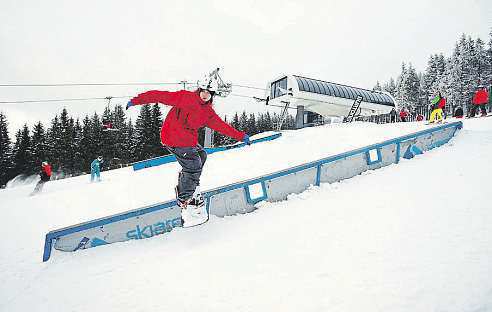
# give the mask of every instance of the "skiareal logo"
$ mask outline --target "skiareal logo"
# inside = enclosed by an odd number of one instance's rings
[[[138,239],[149,238],[155,235],[162,234],[170,231],[175,227],[181,226],[181,219],[180,217],[172,219],[167,220],[153,224],[148,225],[141,227],[138,224],[135,229],[131,230],[126,233],[127,238],[132,239]]]

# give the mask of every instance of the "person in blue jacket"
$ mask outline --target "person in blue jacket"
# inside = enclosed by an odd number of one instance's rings
[[[91,182],[93,182],[95,177],[97,177],[97,182],[101,181],[100,176],[100,171],[101,165],[103,162],[103,158],[102,156],[98,156],[95,160],[92,161],[91,166]]]

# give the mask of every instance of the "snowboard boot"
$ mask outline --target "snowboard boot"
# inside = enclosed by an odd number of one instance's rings
[[[183,209],[186,209],[191,200],[191,199],[186,200],[179,197],[179,193],[178,186],[175,186],[175,192],[177,203],[178,206]]]
[[[204,199],[200,191],[199,186],[197,186],[194,193],[191,198],[188,202],[187,207],[189,211],[190,214],[195,217],[201,218],[203,216],[202,215],[206,214],[205,205]]]
[[[178,198],[178,204],[181,208],[181,216],[183,227],[189,227],[201,224],[209,220],[209,218],[204,199],[200,191],[198,186],[190,199],[186,200],[182,200]]]

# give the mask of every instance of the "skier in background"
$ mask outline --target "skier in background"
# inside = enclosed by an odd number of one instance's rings
[[[404,108],[402,108],[399,113],[400,119],[402,122],[406,122],[407,120],[408,115],[408,111]]]
[[[205,150],[198,143],[198,129],[206,126],[234,139],[250,144],[248,135],[235,129],[225,122],[217,115],[212,106],[215,93],[218,88],[218,82],[211,78],[206,78],[198,82],[198,89],[194,91],[181,90],[176,92],[166,91],[150,91],[140,94],[129,101],[127,105],[127,109],[133,106],[154,103],[158,102],[172,107],[166,117],[161,129],[161,141],[165,148],[174,155],[182,168],[178,178],[178,184],[175,189],[178,204],[183,210],[189,205],[196,207],[204,207],[204,199],[199,190],[200,178],[207,155]]]
[[[456,118],[462,118],[464,114],[463,109],[461,106],[458,106],[455,111],[453,116]]]
[[[431,109],[432,111],[429,118],[429,123],[434,123],[437,116],[437,122],[440,123],[443,121],[443,108],[444,108],[446,104],[446,100],[442,95],[440,91],[434,98],[431,102]]]
[[[33,195],[42,191],[44,184],[50,180],[52,173],[52,169],[48,162],[47,161],[43,161],[41,166],[41,170],[39,174],[40,178],[40,179],[36,185],[31,195]]]
[[[485,107],[489,100],[489,95],[487,90],[484,86],[480,85],[474,95],[472,101],[473,105],[471,110],[470,117],[475,117],[476,112],[479,107],[481,111],[481,116],[487,116],[486,108]]]
[[[96,176],[98,182],[102,181],[101,180],[100,175],[100,171],[101,165],[103,162],[103,158],[102,156],[98,156],[97,158],[92,161],[91,166],[91,182],[93,182]]]

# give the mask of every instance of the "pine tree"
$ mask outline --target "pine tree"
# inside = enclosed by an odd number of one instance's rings
[[[77,119],[74,124],[73,129],[73,138],[72,147],[73,155],[72,160],[73,158],[73,164],[72,173],[78,175],[84,172],[85,169],[83,160],[81,143],[83,135],[82,132],[82,127],[80,123],[79,119]]]
[[[438,55],[435,55],[434,66],[434,73],[435,77],[429,86],[426,85],[424,88],[424,92],[426,93],[426,101],[427,105],[440,91],[442,96],[448,98],[449,90],[449,80],[448,76],[447,71],[446,61],[442,53]],[[451,104],[447,100],[447,105]]]
[[[235,128],[235,129],[239,129],[240,125],[238,113],[236,112],[231,123],[231,126]]]
[[[259,133],[257,125],[255,116],[254,114],[250,114],[248,119],[247,122],[247,130],[248,130],[247,134],[251,136]]]
[[[405,88],[405,99],[410,107],[415,108],[419,104],[420,88],[420,78],[412,64],[410,62],[406,77]]]
[[[382,91],[382,88],[379,82],[380,81],[377,81],[375,86],[373,87],[373,91]]]
[[[106,166],[110,165],[111,161],[115,156],[115,150],[114,141],[115,132],[111,130],[106,130],[102,129],[101,134],[101,140],[100,151],[98,155],[103,157],[105,161],[104,165]],[[106,106],[102,115],[101,122],[101,127],[106,124],[110,123],[113,124],[113,114],[110,109],[109,105]],[[94,158],[98,157],[95,154]]]
[[[47,137],[48,157],[47,161],[52,165],[52,168],[55,172],[61,166],[62,162],[62,152],[60,148],[62,145],[63,135],[60,121],[58,115],[56,115],[52,120],[50,128],[48,128],[47,133]]]
[[[127,127],[128,134],[127,136],[128,138],[124,145],[127,152],[128,158],[127,156],[128,161],[126,162],[133,162],[137,160],[136,155],[136,151],[138,142],[137,140],[135,128],[131,119],[130,119],[127,124],[126,129]]]
[[[115,132],[113,136],[114,138],[113,149],[114,147],[114,158],[115,164],[125,164],[129,162],[131,158],[131,153],[128,153],[127,145],[129,138],[129,130],[128,125],[126,122],[126,118],[124,110],[121,105],[116,105],[113,112],[113,126],[119,131],[113,131]]]
[[[153,152],[154,136],[155,135],[152,122],[152,115],[151,106],[147,105],[141,105],[140,113],[137,119],[135,129],[136,143],[136,149],[135,154],[137,160],[142,160],[150,158],[153,156]]]
[[[475,42],[474,52],[475,52],[473,59],[473,67],[475,67],[476,73],[477,84],[481,85],[486,84],[487,80],[487,75],[489,68],[487,68],[488,64],[487,59],[487,51],[485,47],[485,43],[479,38]]]
[[[423,77],[421,85],[423,94],[427,104],[432,98],[436,92],[433,87],[434,87],[435,83],[438,79],[439,73],[437,55],[431,55],[428,61],[427,67]]]
[[[79,166],[82,172],[86,172],[90,171],[89,166],[92,161],[94,157],[94,153],[92,150],[92,128],[91,121],[87,115],[86,115],[82,122],[81,137],[80,136],[79,148],[80,158],[81,158]]]
[[[470,56],[470,52],[465,33],[463,34],[459,41],[456,43],[454,51],[450,61],[448,75],[448,80],[451,87],[448,98],[453,104],[453,106],[462,105],[465,113],[468,111],[471,96],[469,92],[470,89],[471,79],[469,62]]]
[[[463,34],[463,38],[467,38],[463,41],[463,39],[461,43],[463,62],[463,73],[464,81],[465,85],[463,86],[465,99],[463,100],[470,104],[475,90],[478,84],[477,79],[477,69],[474,65],[475,45],[474,41],[471,37],[467,37]]]
[[[401,68],[401,73],[397,79],[396,84],[396,96],[395,96],[398,102],[405,107],[408,105],[404,102],[405,96],[405,91],[406,87],[405,84],[406,80],[405,78],[407,74],[406,64],[403,61]]]
[[[152,105],[151,112],[151,130],[152,128],[151,137],[151,144],[150,148],[152,157],[155,157],[167,154],[167,150],[162,147],[160,133],[161,127],[163,122],[162,115],[159,104],[155,103],[157,104]]]
[[[46,134],[43,124],[39,121],[33,128],[31,141],[32,145],[32,154],[35,168],[40,168],[42,161],[47,161],[48,153],[48,148]]]
[[[34,173],[34,167],[33,163],[31,141],[30,136],[30,132],[26,123],[22,129],[16,133],[16,140],[14,144],[13,153],[13,160],[14,164],[13,171],[15,175],[23,174],[28,175]]]
[[[58,152],[60,156],[57,160],[59,161],[58,168],[64,174],[70,175],[73,171],[74,166],[75,162],[74,157],[75,152],[74,139],[74,120],[69,116],[66,108],[63,109],[60,115],[60,138],[59,145],[56,147],[60,150]]]
[[[282,128],[284,130],[288,130],[295,129],[295,119],[291,114],[287,114],[287,115],[284,122],[283,121]]]
[[[274,111],[272,118],[271,117],[272,126],[272,130],[277,130],[278,124],[279,126],[280,119],[279,115],[275,112]]]
[[[390,78],[390,81],[383,86],[383,91],[387,92],[393,96],[394,97],[396,97],[396,86],[395,82],[393,78]]]
[[[492,92],[492,85],[492,27],[489,33],[489,37],[488,48],[486,52],[485,77],[484,85],[488,86]],[[489,102],[489,104],[492,100],[492,98]]]
[[[265,125],[266,127],[264,131],[272,131],[274,128],[274,122],[272,118],[270,113],[268,111],[265,115]]]
[[[92,139],[91,146],[92,157],[91,161],[97,157],[102,156],[103,152],[103,143],[104,133],[102,125],[102,121],[99,117],[97,113],[94,113],[94,114],[91,120],[91,141]]]
[[[259,113],[257,119],[256,117],[257,124],[257,128],[259,133],[266,131],[265,122],[265,118],[263,113]]]
[[[8,132],[8,124],[6,116],[1,112],[0,113],[0,173],[0,188],[4,186],[8,181],[11,177],[12,171],[12,148],[11,143]]]
[[[243,131],[247,133],[251,131],[248,128],[248,119],[247,115],[245,111],[243,111],[239,119],[239,125],[237,129],[241,131]]]
[[[109,106],[109,105],[105,107],[103,114],[101,119],[103,124],[109,123],[113,123],[113,115]]]
[[[102,156],[103,149],[102,146],[102,141],[104,134],[102,128],[102,123],[97,113],[93,113],[95,114],[90,118],[87,116],[83,119],[79,145],[80,147],[80,154],[81,162],[78,166],[82,168],[82,172],[90,172],[90,164],[93,160],[99,156]]]

